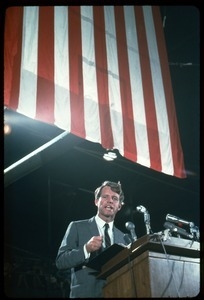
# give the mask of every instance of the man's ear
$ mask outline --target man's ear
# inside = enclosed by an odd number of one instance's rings
[[[123,205],[119,204],[118,208],[118,212],[122,207],[122,206]]]
[[[124,202],[120,202],[119,206],[118,211],[121,209],[124,204]]]
[[[94,201],[96,206],[98,206],[98,199],[94,199],[96,200]]]

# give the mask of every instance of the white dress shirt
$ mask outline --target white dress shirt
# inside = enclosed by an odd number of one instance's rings
[[[104,225],[107,223],[101,219],[97,214],[95,218],[97,225],[98,229],[101,236],[103,236],[103,247],[105,247],[105,237],[104,233],[105,229]],[[111,243],[112,245],[114,240],[113,237],[113,221],[108,223],[109,225],[108,233],[110,237]]]
[[[101,219],[97,214],[95,217],[96,222],[99,232],[100,236],[103,236],[103,242],[102,244],[104,248],[105,246],[105,238],[104,234],[105,228],[104,226],[106,222]],[[113,232],[113,221],[108,223],[109,225],[109,227],[108,232],[110,237],[111,243],[112,245],[114,241]],[[90,253],[88,253],[86,249],[86,245],[84,245],[84,251],[85,259],[88,259],[90,257]]]

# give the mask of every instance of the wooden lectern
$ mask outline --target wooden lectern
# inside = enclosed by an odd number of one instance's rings
[[[154,297],[158,298],[167,297],[194,297],[198,295],[200,291],[200,243],[195,241],[179,238],[171,237],[163,242],[160,236],[154,235],[145,235],[127,247],[123,249],[101,267],[101,271],[97,278],[107,278],[107,283],[103,290],[105,298],[149,298]]]

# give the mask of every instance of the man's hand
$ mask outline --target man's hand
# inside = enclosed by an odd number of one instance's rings
[[[101,236],[93,236],[86,244],[86,249],[88,253],[90,253],[96,251],[100,249],[102,245],[103,237]]]

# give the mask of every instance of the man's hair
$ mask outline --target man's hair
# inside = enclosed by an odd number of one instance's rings
[[[119,200],[121,204],[124,204],[124,194],[122,190],[122,188],[120,182],[116,183],[117,182],[108,181],[106,181],[102,183],[102,185],[97,188],[96,187],[95,194],[95,199],[99,199],[100,198],[102,189],[106,186],[109,186],[110,187],[112,191],[117,192],[115,193],[119,194]]]

